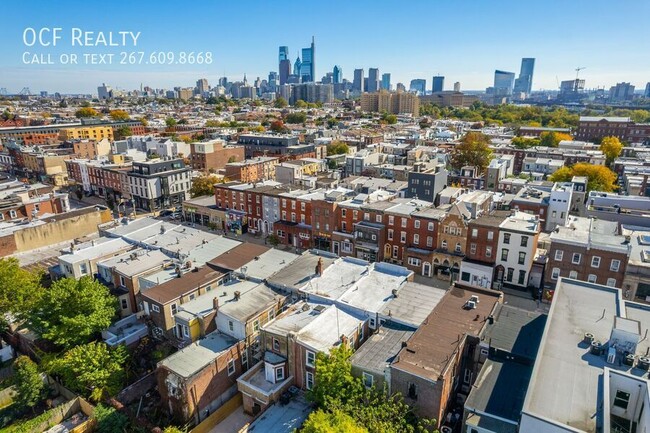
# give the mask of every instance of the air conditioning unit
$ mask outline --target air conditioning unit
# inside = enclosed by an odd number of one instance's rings
[[[452,433],[453,431],[451,427],[447,426],[442,426],[440,430],[440,433]]]

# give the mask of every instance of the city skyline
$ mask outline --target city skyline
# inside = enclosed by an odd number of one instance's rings
[[[0,32],[5,42],[0,48],[0,86],[14,93],[27,86],[34,94],[41,90],[65,93],[95,93],[97,85],[103,82],[125,90],[138,89],[141,83],[158,89],[192,85],[200,78],[206,78],[214,86],[222,75],[231,80],[266,78],[270,71],[278,72],[278,47],[287,45],[290,62],[315,36],[319,48],[314,79],[318,81],[337,64],[344,72],[343,78],[352,81],[354,69],[378,68],[380,74],[391,73],[391,83],[409,84],[411,80],[421,78],[430,83],[431,77],[438,74],[445,77],[449,83],[460,82],[463,89],[481,91],[491,86],[495,70],[519,72],[521,58],[536,58],[532,90],[558,90],[557,81],[574,79],[576,67],[587,67],[580,75],[588,88],[609,87],[623,81],[630,82],[641,90],[649,79],[650,59],[636,55],[638,47],[628,42],[636,40],[641,44],[648,38],[639,27],[586,29],[567,26],[565,20],[554,19],[561,5],[563,16],[573,13],[596,20],[600,18],[603,1],[562,3],[546,1],[534,20],[530,20],[530,6],[508,1],[498,11],[508,10],[510,26],[505,27],[481,25],[497,12],[492,4],[414,2],[407,8],[397,9],[397,3],[386,4],[382,11],[364,9],[364,19],[352,26],[335,11],[322,13],[317,20],[306,20],[291,26],[273,24],[276,16],[287,16],[287,11],[295,10],[289,2],[283,12],[271,9],[253,15],[242,32],[237,20],[222,20],[235,7],[229,4],[206,4],[199,10],[172,10],[158,7],[158,3],[142,2],[118,19],[108,19],[95,11],[93,5],[64,2],[53,5],[40,5],[25,15],[25,4],[6,5],[5,24]],[[155,51],[212,51],[215,61],[210,65],[144,65],[76,66],[22,65],[21,54],[27,50],[22,39],[24,28],[60,27],[67,29],[75,26],[91,31],[141,31],[137,49],[149,53]],[[414,9],[449,15],[449,20],[441,20],[434,30],[412,25]],[[476,23],[477,29],[462,33],[446,32],[458,11],[463,11],[463,20]],[[61,45],[44,51],[57,54],[65,52],[94,53],[118,52],[122,49],[79,48]],[[390,14],[392,27],[384,36],[376,37],[370,30]],[[641,16],[650,11],[650,5],[640,1],[626,4]],[[347,15],[364,6],[340,3]],[[161,22],[173,29],[180,27],[183,31],[160,31]],[[155,8],[157,20],[141,19]],[[263,38],[250,28],[265,25]],[[56,13],[69,8],[69,13],[64,16]],[[115,3],[117,7],[128,4],[120,0]],[[212,30],[217,22],[219,31]],[[400,31],[403,25],[409,32]]]

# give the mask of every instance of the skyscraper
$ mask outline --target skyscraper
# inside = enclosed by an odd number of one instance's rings
[[[362,93],[364,88],[364,69],[355,69],[354,72],[353,83],[352,90],[358,92],[358,93]]]
[[[644,96],[646,98],[650,98],[650,82],[648,82],[645,87]]]
[[[333,69],[333,84],[340,84],[342,81],[342,70],[340,66],[336,65],[335,65]]]
[[[432,93],[441,92],[444,90],[444,76],[434,76],[432,79]]]
[[[310,48],[302,48],[302,61],[299,74],[301,78],[301,82],[315,82],[315,41],[313,36],[312,41]]]
[[[460,92],[461,90],[461,83],[459,82],[455,82],[454,85],[454,92]]]
[[[196,85],[197,89],[197,93],[198,95],[202,95],[206,92],[207,92],[209,88],[208,84],[208,80],[204,78],[197,80]]]
[[[424,79],[414,79],[410,81],[410,86],[409,91],[415,92],[419,95],[425,95],[426,89],[426,80]]]
[[[385,73],[382,75],[381,84],[381,89],[384,90],[391,90],[391,82],[390,84],[391,78],[391,74],[389,73]]]
[[[495,70],[494,79],[494,96],[511,96],[513,91],[513,87],[515,78],[515,74],[513,72],[509,72],[500,70]]]
[[[289,50],[287,46],[279,46],[279,77],[280,85],[285,84],[289,75],[291,74],[291,62],[289,58]]]
[[[302,65],[301,60],[299,54],[294,62],[293,75],[300,77],[300,74]]]
[[[522,59],[519,77],[515,80],[514,87],[515,93],[521,93],[530,94],[532,89],[532,85],[533,75],[534,70],[535,58],[522,58]]]
[[[368,92],[375,92],[379,90],[379,69],[377,68],[370,68],[369,71],[367,89]]]

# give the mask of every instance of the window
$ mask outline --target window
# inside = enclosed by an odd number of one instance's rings
[[[374,378],[371,374],[364,372],[363,373],[363,382],[367,389],[372,387],[374,382]]]
[[[462,272],[461,275],[461,280],[464,281],[469,282],[470,280],[470,273],[466,272]]]
[[[242,366],[247,366],[248,362],[248,358],[247,360],[248,355],[246,350],[243,350],[241,354],[241,360]]]
[[[575,264],[580,264],[581,256],[582,255],[578,253],[574,253],[572,257],[572,263]]]
[[[389,225],[393,225],[394,223],[394,216],[390,215],[388,218]]]
[[[233,332],[234,330],[234,325],[233,321],[230,321],[229,319],[228,324],[229,331]]]
[[[441,248],[445,250],[447,249],[447,242],[446,240],[442,240],[441,244]]]
[[[306,372],[306,381],[305,385],[308,390],[310,390],[313,388],[314,382],[314,378],[313,373],[309,372]]]
[[[88,273],[88,268],[86,263],[81,263],[80,266],[80,271],[81,275],[87,275]]]
[[[273,346],[273,350],[276,352],[279,352],[280,350],[280,341],[278,339],[274,338],[273,339],[273,343],[272,341]]]
[[[10,210],[10,216],[12,219],[17,218],[17,214],[15,210]]]
[[[316,356],[314,352],[308,351],[306,351],[306,365],[310,367],[314,367],[315,365],[315,360]]]
[[[344,219],[346,216],[346,209],[342,209],[341,215]]]
[[[573,279],[577,279],[578,278],[578,274],[577,271],[570,271],[569,276],[569,278]]]
[[[620,267],[620,260],[614,259],[612,259],[610,267],[610,271],[618,272]]]
[[[372,318],[369,318],[369,328],[374,329],[376,328],[376,321],[374,317],[370,317]]]
[[[629,402],[630,397],[630,393],[618,390],[616,393],[614,402],[613,405],[621,408],[625,410],[627,410]]]
[[[588,282],[591,283],[596,283],[597,279],[596,275],[594,274],[589,274],[588,277]]]
[[[400,239],[401,243],[406,243],[406,233],[407,232],[403,231],[401,232],[400,233]]]
[[[183,335],[185,338],[189,338],[190,337],[189,330],[188,326],[184,325],[182,327],[183,331]]]
[[[401,218],[401,227],[403,228],[407,227],[407,219],[405,218]]]
[[[388,240],[393,240],[393,236],[394,232],[393,229],[389,229],[388,232]]]
[[[528,237],[526,236],[522,236],[521,241],[521,246],[523,247],[527,247],[528,241]]]
[[[427,236],[426,245],[428,247],[432,247],[432,243],[433,239],[431,236]]]
[[[494,234],[494,232],[492,231],[488,231],[487,238],[489,240],[493,240]]]
[[[486,247],[486,257],[491,257],[492,255],[492,247],[488,247],[490,246]]]
[[[592,256],[591,267],[595,268],[599,268],[600,263],[601,259],[600,257],[596,256],[594,256],[593,258]]]
[[[122,309],[127,309],[128,307],[128,303],[126,299],[121,299],[121,305]]]
[[[556,250],[555,255],[555,260],[558,261],[562,261],[563,257],[563,250]]]
[[[172,303],[171,306],[170,305],[172,315],[175,315],[177,312],[177,305],[176,303]]]
[[[514,270],[513,268],[508,268],[507,273],[507,278],[506,278],[508,282],[512,282],[513,278]]]
[[[408,383],[408,396],[410,399],[417,400],[417,385],[414,383]]]
[[[408,264],[412,266],[420,266],[421,262],[421,259],[414,257],[409,257],[408,260]]]
[[[380,215],[376,215],[375,219],[377,223],[382,223],[382,216]]]
[[[420,227],[420,220],[415,220],[414,223],[414,227],[415,229],[419,229]]]
[[[519,273],[518,280],[518,284],[520,285],[524,285],[525,283],[526,271],[524,270],[520,270]]]
[[[472,233],[471,234],[473,238],[476,238],[478,235],[478,229],[472,229]]]
[[[393,246],[392,256],[393,258],[397,258],[398,257],[399,247],[397,246]]]
[[[553,280],[557,280],[560,274],[560,269],[558,268],[553,268],[552,271],[551,277]]]
[[[457,243],[455,247],[455,252],[460,253],[462,249],[462,247],[460,243]]]
[[[434,224],[433,222],[429,222],[427,227],[428,231],[433,231],[434,229]]]
[[[525,262],[526,253],[524,252],[520,252],[519,255],[518,260],[518,264],[524,264]]]
[[[257,318],[254,322],[253,320],[253,330],[255,331],[259,331],[260,325],[259,321]]]
[[[507,261],[508,257],[508,254],[509,250],[507,249],[502,249],[501,261]]]
[[[267,316],[269,322],[275,318],[275,311],[276,310],[272,309],[268,311]]]
[[[280,381],[284,379],[284,367],[280,367],[275,369],[275,375],[276,381]]]
[[[364,219],[365,221],[369,221],[370,219],[370,214],[366,212],[364,214]]]
[[[189,295],[189,300],[194,300],[196,295],[194,293],[192,294]]]
[[[417,245],[419,244],[419,236],[418,234],[414,234],[413,239],[413,243]]]
[[[476,243],[471,243],[470,246],[470,254],[476,254],[476,250],[477,246]]]
[[[228,361],[227,372],[228,372],[228,376],[230,376],[235,373],[235,363],[234,359],[232,359]]]
[[[158,313],[160,312],[160,309],[158,305],[154,304],[152,304],[152,311]]]
[[[355,220],[356,221],[358,217],[358,212],[357,210],[353,210],[353,220]]]
[[[465,384],[469,384],[471,383],[472,375],[472,371],[469,369],[465,369],[464,372],[464,376],[463,381]]]
[[[510,243],[510,239],[511,235],[510,233],[504,233],[504,238],[503,240],[504,244],[508,244]]]
[[[607,286],[611,287],[615,287],[616,285],[616,279],[614,278],[608,278],[606,284]]]

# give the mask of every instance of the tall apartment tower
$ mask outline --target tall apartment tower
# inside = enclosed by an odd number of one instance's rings
[[[362,93],[364,89],[364,69],[355,69],[354,71],[353,84],[352,89],[357,92]]]
[[[522,59],[519,77],[515,80],[514,89],[514,93],[521,93],[530,94],[532,89],[532,84],[534,69],[535,62],[535,58],[522,58]]]
[[[279,81],[280,85],[286,84],[289,75],[291,75],[291,62],[289,58],[289,48],[286,46],[279,46],[279,67],[278,72],[279,70]]]
[[[381,89],[384,90],[391,90],[391,74],[389,73],[384,73],[383,75],[382,73],[381,85]]]
[[[432,93],[442,92],[444,89],[444,76],[434,76],[432,79]]]

